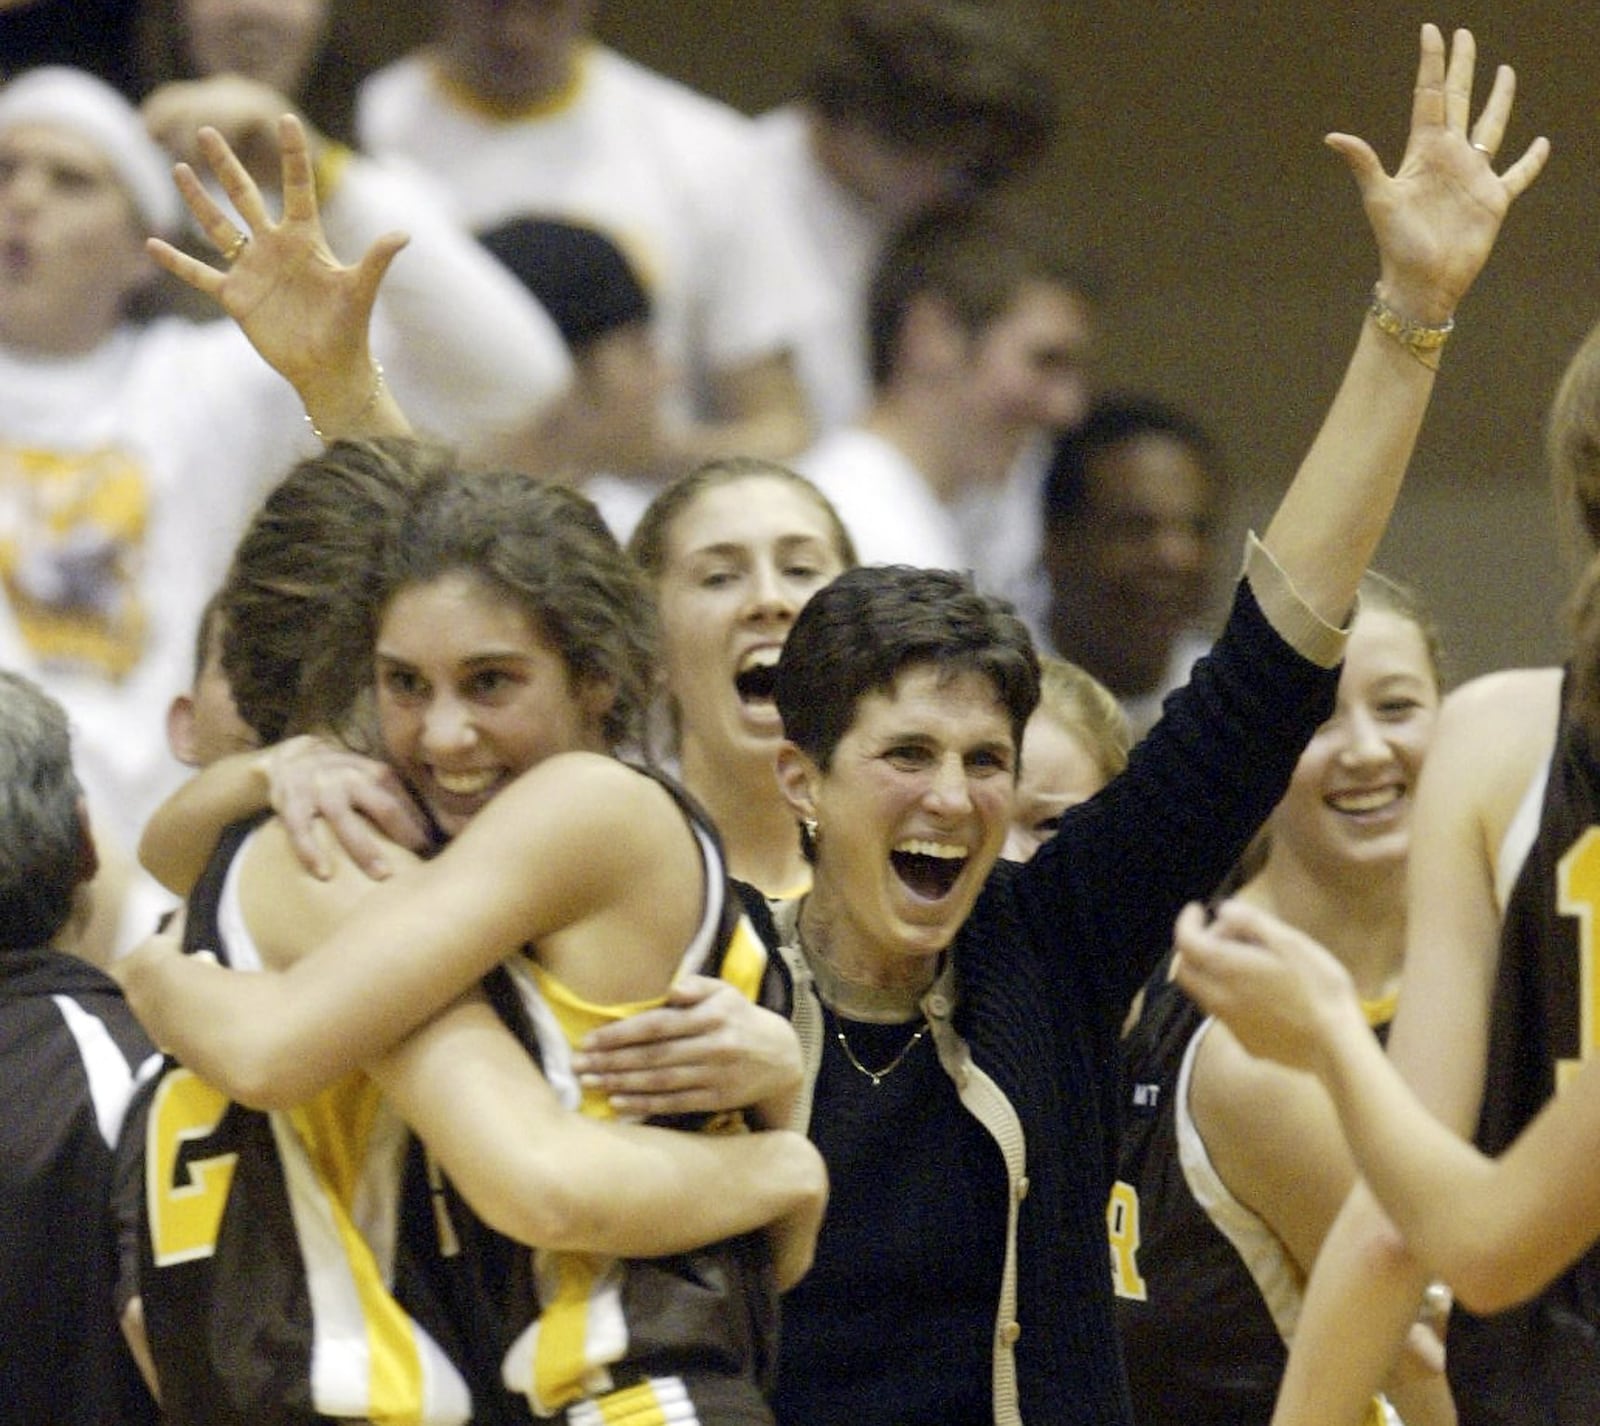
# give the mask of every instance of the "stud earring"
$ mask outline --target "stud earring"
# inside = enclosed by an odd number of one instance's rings
[[[814,864],[817,855],[819,827],[815,818],[805,817],[800,820],[799,831],[799,844],[802,855],[807,862]]]

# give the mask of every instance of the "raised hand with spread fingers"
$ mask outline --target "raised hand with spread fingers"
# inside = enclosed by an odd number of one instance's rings
[[[235,321],[264,359],[291,383],[300,395],[313,429],[324,439],[409,433],[409,424],[389,394],[367,340],[373,304],[386,270],[407,239],[396,232],[378,239],[353,267],[338,262],[323,236],[304,126],[291,114],[280,119],[283,209],[278,219],[271,215],[258,185],[216,129],[201,128],[198,140],[206,161],[244,228],[213,198],[188,163],[175,165],[174,180],[203,233],[217,248],[226,266],[214,268],[158,238],[149,239],[148,252],[163,268],[212,299]]]

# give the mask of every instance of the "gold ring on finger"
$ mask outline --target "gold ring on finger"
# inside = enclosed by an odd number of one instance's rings
[[[224,261],[230,265],[236,261],[249,242],[248,236],[240,231],[223,250],[221,255]]]

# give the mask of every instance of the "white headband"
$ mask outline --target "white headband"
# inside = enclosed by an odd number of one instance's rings
[[[170,162],[162,149],[147,134],[138,111],[117,91],[84,71],[62,66],[43,66],[23,72],[0,88],[0,130],[31,124],[65,128],[90,141],[100,151],[129,192],[142,219],[153,233],[169,233],[179,227],[183,209],[172,179]]]

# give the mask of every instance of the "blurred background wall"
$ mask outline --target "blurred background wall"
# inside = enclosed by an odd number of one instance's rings
[[[1600,111],[1592,60],[1600,50],[1600,10],[1539,0],[1467,0],[1453,12],[1419,10],[1387,0],[1152,3],[1148,0],[1003,0],[1037,26],[1055,58],[1064,106],[1063,133],[1047,164],[1018,197],[1040,205],[1103,285],[1098,385],[1149,389],[1192,408],[1221,438],[1235,477],[1234,524],[1262,523],[1308,441],[1352,345],[1376,265],[1353,183],[1321,137],[1334,128],[1362,135],[1392,170],[1404,139],[1420,22],[1471,26],[1479,39],[1481,100],[1495,62],[1514,62],[1521,82],[1517,114],[1502,157],[1517,155],[1538,132],[1553,140],[1549,170],[1514,210],[1489,268],[1462,307],[1416,464],[1379,561],[1384,570],[1420,585],[1440,613],[1455,675],[1559,658],[1564,644],[1559,605],[1573,567],[1562,559],[1541,453],[1543,413],[1563,364],[1600,312],[1595,203]],[[599,33],[627,53],[752,113],[787,99],[836,7],[824,0],[601,0]],[[426,37],[431,0],[351,0],[342,40],[358,65],[373,66]]]

